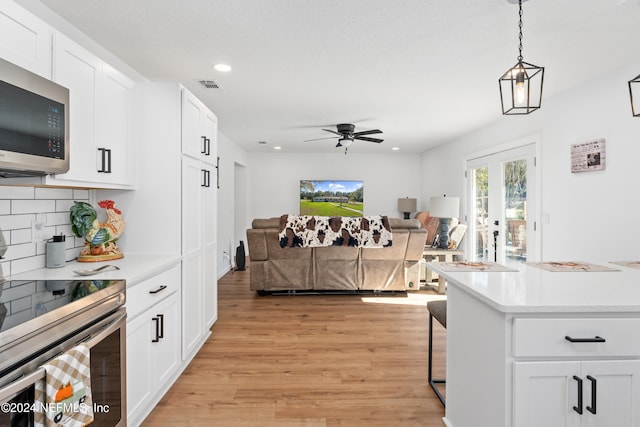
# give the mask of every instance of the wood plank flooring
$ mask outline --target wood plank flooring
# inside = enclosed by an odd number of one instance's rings
[[[301,427],[402,426],[441,427],[444,410],[427,383],[428,316],[426,305],[427,300],[443,298],[434,292],[425,290],[400,296],[381,297],[344,295],[274,296],[259,297],[248,289],[249,271],[228,273],[219,282],[219,315],[211,336],[193,361],[145,421],[144,426],[234,426]],[[435,377],[444,377],[445,330],[438,325],[434,327]]]

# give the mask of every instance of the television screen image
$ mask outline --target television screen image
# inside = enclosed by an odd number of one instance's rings
[[[300,180],[300,215],[335,216],[342,216],[359,217],[363,216],[363,181],[320,180]]]

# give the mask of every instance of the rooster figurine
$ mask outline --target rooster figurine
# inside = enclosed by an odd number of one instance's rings
[[[78,258],[79,262],[103,261],[121,258],[124,256],[116,245],[116,241],[120,236],[124,230],[125,224],[120,211],[115,207],[115,203],[111,200],[103,200],[98,203],[98,206],[104,209],[107,217],[105,222],[98,222],[97,213],[93,206],[88,203],[75,201],[70,210],[70,218],[73,232],[76,236],[85,238],[85,245]]]

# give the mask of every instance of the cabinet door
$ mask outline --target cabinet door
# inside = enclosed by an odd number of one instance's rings
[[[133,81],[107,64],[103,64],[102,72],[99,76],[97,89],[96,120],[96,168],[99,180],[115,184],[128,185],[133,185],[133,155],[134,151],[131,146],[132,89]],[[106,160],[103,165],[103,156]]]
[[[53,80],[70,89],[70,103],[69,107],[70,121],[70,169],[68,173],[55,176],[64,180],[77,180],[84,181],[96,179],[95,159],[96,121],[96,84],[101,66],[99,59],[62,35],[55,34],[54,44]]]
[[[182,89],[182,153],[196,159],[200,159],[205,151],[206,141],[206,137],[203,133],[203,116],[204,106],[195,96],[185,89]]]
[[[199,160],[183,156],[182,187],[182,248],[183,260],[182,301],[182,344],[183,350],[182,355],[183,359],[188,358],[199,344],[202,335],[203,325],[202,281],[203,275],[202,214],[202,187],[204,183],[204,174]]]
[[[0,6],[0,57],[10,62],[46,78],[51,79],[51,60],[52,30],[46,23],[11,1],[3,1]]]
[[[201,157],[203,161],[211,165],[217,165],[217,118],[214,113],[205,107],[203,111],[203,134],[205,138],[205,146]],[[213,187],[216,187],[215,182]]]
[[[152,360],[154,356],[151,350],[150,339],[150,334],[152,325],[148,314],[145,312],[135,319],[131,321],[127,322],[127,351],[126,355],[127,369],[127,418],[131,421],[137,418],[144,411],[149,400],[155,392],[154,388]]]
[[[162,337],[157,343],[151,343],[156,359],[154,374],[161,388],[171,377],[178,367],[181,359],[180,354],[180,346],[181,346],[179,325],[181,322],[179,304],[179,294],[177,293],[170,297],[164,301],[155,309],[157,313],[162,315],[161,323],[162,329]]]
[[[584,404],[585,408],[582,427],[640,427],[640,360],[620,360],[618,361],[605,361],[583,362],[582,367],[582,377],[584,384]],[[586,411],[587,406],[593,408],[594,404],[596,414]],[[592,394],[594,384],[596,391],[595,397]]]
[[[582,417],[572,408],[578,405],[578,383],[573,377],[581,377],[581,362],[515,362],[514,367],[514,427],[577,427],[581,425]]]

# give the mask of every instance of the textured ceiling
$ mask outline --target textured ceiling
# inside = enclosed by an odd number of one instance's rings
[[[501,118],[497,78],[517,61],[517,5],[501,0],[85,0],[41,0],[53,10],[151,80],[178,80],[190,89],[218,115],[220,131],[249,151],[266,151],[280,145],[283,152],[335,152],[335,140],[302,141],[331,135],[320,129],[344,122],[356,123],[356,131],[377,128],[383,130],[384,143],[354,142],[349,152],[385,153],[398,146],[400,153],[418,153]],[[640,50],[640,0],[532,0],[524,3],[524,60],[546,68],[543,100],[603,73],[637,61]],[[203,79],[214,79],[222,89],[205,91],[196,81]],[[228,63],[234,69],[225,75],[213,69],[215,63]],[[28,6],[34,0],[15,0]]]

